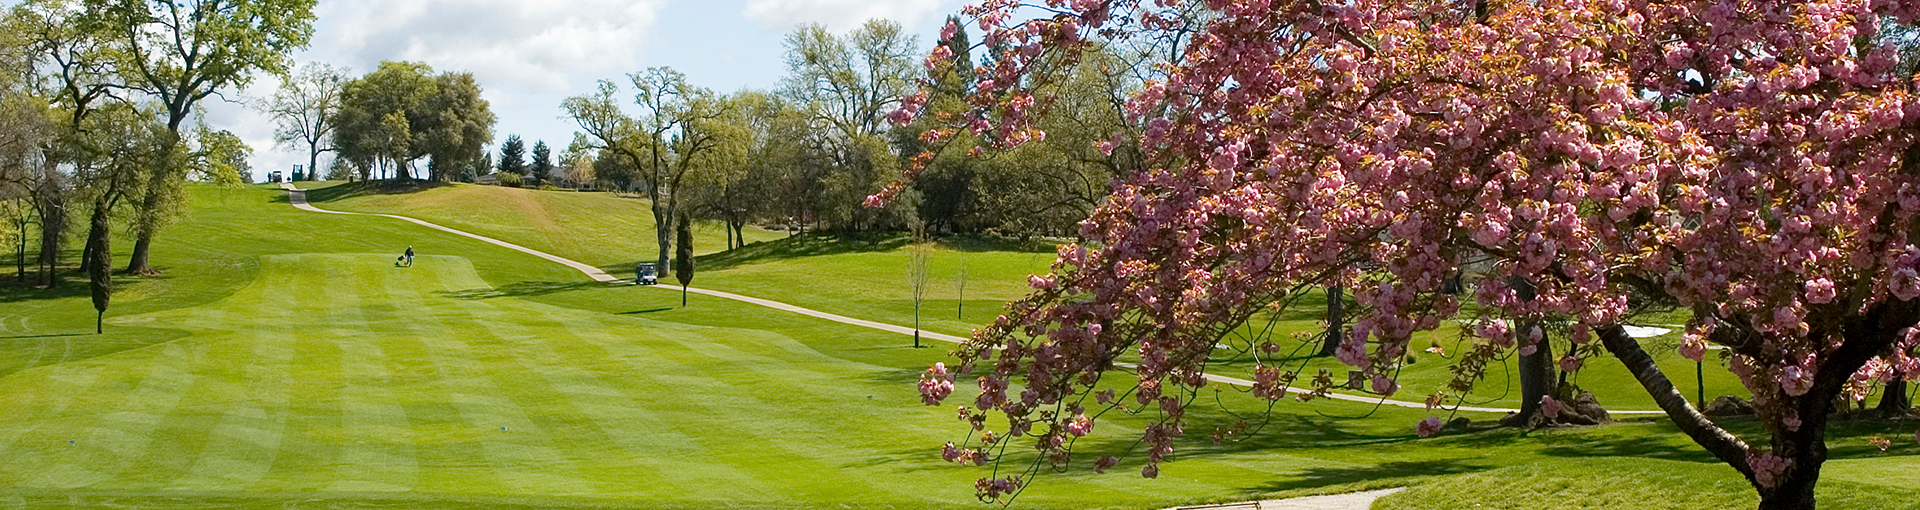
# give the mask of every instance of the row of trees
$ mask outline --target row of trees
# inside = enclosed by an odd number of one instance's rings
[[[1060,97],[1057,112],[1034,112],[1054,135],[1008,153],[945,154],[926,163],[931,169],[915,185],[913,199],[877,208],[862,207],[866,197],[884,188],[909,162],[901,155],[918,153],[930,143],[919,136],[927,125],[891,126],[887,115],[905,104],[929,102],[949,116],[965,110],[970,76],[928,73],[915,56],[924,49],[896,23],[875,20],[840,37],[819,26],[802,26],[786,38],[788,74],[777,92],[748,90],[726,95],[692,85],[684,75],[668,67],[629,74],[624,82],[602,81],[594,93],[567,99],[561,107],[581,127],[559,164],[609,188],[640,191],[650,198],[659,249],[658,263],[666,267],[675,217],[688,214],[726,222],[730,247],[742,244],[741,229],[754,222],[847,232],[902,230],[917,224],[937,232],[1069,236],[1105,194],[1109,182],[1138,166],[1137,150],[1112,151],[1114,133],[1130,131],[1120,106],[1139,81],[1126,75],[1147,58],[1144,54],[1128,58],[1102,48],[1089,49],[1087,58],[1061,66],[1073,79],[1046,87],[1042,93]],[[970,46],[963,31],[948,30],[937,46],[966,55]],[[931,97],[914,94],[921,82],[939,82]],[[503,151],[502,172],[515,156]]]
[[[111,298],[111,235],[115,228],[125,228],[134,240],[126,272],[150,276],[153,240],[183,211],[183,183],[190,178],[235,182],[242,178],[249,149],[232,133],[188,125],[204,102],[245,86],[259,73],[286,73],[291,51],[306,45],[311,33],[313,0],[27,0],[7,11],[0,35],[0,140],[0,199],[8,202],[8,239],[14,241],[16,270],[24,277],[28,238],[38,237],[37,263],[45,286],[59,286],[64,240],[75,227],[73,218],[85,217],[85,242],[80,263],[92,282],[95,305],[103,314]]]
[[[261,109],[275,119],[277,143],[305,148],[309,156],[307,176],[317,180],[320,154],[334,152],[330,176],[366,180],[378,178],[408,179],[423,178],[439,181],[466,180],[491,171],[484,147],[492,142],[496,118],[471,72],[436,72],[424,63],[386,61],[379,68],[359,78],[348,78],[345,71],[320,63],[310,63],[284,81],[276,94],[261,104]],[[415,161],[427,159],[425,173],[418,172]]]

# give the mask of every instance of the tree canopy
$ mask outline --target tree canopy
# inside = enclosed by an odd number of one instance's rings
[[[962,371],[979,371],[981,395],[963,415],[979,427],[988,412],[1008,417],[1007,437],[1037,436],[1043,462],[1068,463],[1071,440],[1093,427],[1093,413],[1076,405],[1123,352],[1139,353],[1134,402],[1162,417],[1143,432],[1147,477],[1166,459],[1225,332],[1308,285],[1349,287],[1360,309],[1337,357],[1370,376],[1373,392],[1393,396],[1413,332],[1453,326],[1479,342],[1448,389],[1428,397],[1436,409],[1458,404],[1477,376],[1474,361],[1541,349],[1542,325],[1563,324],[1575,346],[1560,365],[1575,372],[1599,346],[1620,359],[1683,432],[1752,482],[1764,508],[1811,508],[1834,400],[1863,398],[1874,383],[1920,375],[1913,349],[1920,338],[1920,247],[1913,238],[1920,186],[1912,153],[1920,111],[1894,45],[1872,43],[1887,26],[1912,24],[1920,4],[1883,3],[1558,1],[1545,3],[1392,1],[1349,6],[1306,2],[1073,2],[1054,18],[1017,22],[1020,2],[992,0],[968,9],[1001,56],[978,70],[969,114],[926,136],[937,141],[969,132],[1002,149],[1046,138],[1033,116],[1048,99],[1033,92],[1089,45],[1115,40],[1189,41],[1177,58],[1126,105],[1127,116],[1141,121],[1145,167],[1121,180],[1080,231],[1088,242],[1063,246],[1052,274],[1032,278],[1033,294],[959,350]],[[1715,344],[1755,399],[1763,432],[1742,438],[1701,416],[1622,327],[1638,313],[1666,305],[1692,312],[1681,353],[1696,360]],[[1277,400],[1297,378],[1253,345],[1255,394]],[[1469,269],[1476,284],[1471,312],[1443,287],[1449,276]],[[953,372],[936,365],[921,385],[931,404],[951,392]],[[972,462],[1005,450],[1003,444],[949,446],[948,459]],[[979,482],[982,497],[1002,498],[1024,481],[1006,477]],[[894,117],[909,121],[925,102],[915,96]],[[937,48],[927,64],[948,67],[951,53]],[[881,203],[906,186],[899,182],[872,199]],[[1439,428],[1431,417],[1416,428],[1424,436]]]

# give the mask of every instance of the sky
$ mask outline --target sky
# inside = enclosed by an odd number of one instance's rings
[[[921,47],[930,48],[943,19],[968,4],[966,0],[320,0],[312,45],[292,56],[296,65],[318,61],[345,68],[356,77],[376,68],[382,60],[424,61],[436,71],[473,72],[498,119],[494,147],[510,134],[519,134],[529,146],[543,139],[558,153],[567,146],[578,127],[558,107],[564,98],[590,92],[599,79],[613,80],[630,90],[625,74],[659,66],[672,67],[687,75],[691,83],[725,93],[746,89],[773,89],[785,73],[783,37],[801,23],[819,23],[842,35],[871,18],[892,19],[919,36]],[[287,171],[306,162],[305,147],[274,145],[272,120],[241,103],[271,96],[279,81],[264,74],[228,102],[209,98],[207,122],[212,128],[233,131],[256,151],[251,163],[257,181],[273,170]]]

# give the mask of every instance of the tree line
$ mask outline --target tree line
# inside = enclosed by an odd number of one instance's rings
[[[212,129],[199,119],[205,102],[224,100],[261,74],[285,74],[292,52],[307,45],[312,33],[314,0],[27,0],[8,10],[0,22],[0,145],[0,208],[19,279],[26,280],[29,245],[38,243],[34,256],[36,284],[48,288],[61,286],[67,237],[84,232],[79,268],[88,278],[96,309],[103,315],[111,301],[113,248],[112,235],[117,228],[134,239],[125,273],[142,276],[158,274],[151,262],[154,240],[183,214],[185,181],[243,182],[251,149],[230,132]]]

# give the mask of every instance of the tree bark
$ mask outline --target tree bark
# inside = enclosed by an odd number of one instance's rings
[[[1718,426],[1695,408],[1661,371],[1650,355],[1619,325],[1610,325],[1595,331],[1604,345],[1626,367],[1677,427],[1714,456],[1750,478],[1752,471],[1746,460],[1747,444]]]
[[[657,189],[648,191],[652,201],[651,210],[655,223],[656,237],[658,248],[656,271],[663,274],[671,270],[669,261],[671,246],[672,220],[671,213],[659,199],[659,193]]]
[[[1541,338],[1534,346],[1536,351],[1531,355],[1520,355],[1516,363],[1521,387],[1521,404],[1519,413],[1512,417],[1511,426],[1529,426],[1540,412],[1542,398],[1550,394],[1556,381],[1555,366],[1549,339],[1544,333],[1543,324],[1534,321],[1515,325],[1513,332],[1523,349],[1528,344],[1531,331],[1537,328],[1542,330]],[[1518,298],[1524,301],[1532,301],[1536,296],[1535,287],[1527,280],[1515,277],[1508,280],[1508,285],[1515,290]]]
[[[1887,417],[1903,416],[1911,411],[1911,402],[1907,395],[1907,384],[1904,378],[1895,378],[1894,380],[1886,384],[1882,391],[1882,397],[1876,408],[1878,412]]]
[[[1520,355],[1517,363],[1522,394],[1521,410],[1517,418],[1522,426],[1529,424],[1540,412],[1542,399],[1550,394],[1557,381],[1556,368],[1549,339],[1543,332],[1541,339],[1537,342],[1534,355]],[[1527,331],[1542,327],[1540,323],[1534,322],[1522,326],[1519,335],[1531,335]],[[1523,336],[1521,343],[1527,341]]]
[[[57,288],[60,283],[58,268],[61,239],[66,227],[66,198],[59,182],[61,177],[57,170],[57,161],[49,156],[44,165],[44,174],[38,196],[39,211],[41,222],[41,234],[39,262],[44,271],[46,288],[50,289]]]
[[[1326,320],[1328,324],[1325,334],[1325,339],[1320,352],[1320,356],[1333,356],[1344,340],[1344,317],[1343,313],[1344,301],[1344,289],[1337,285],[1326,288]]]

